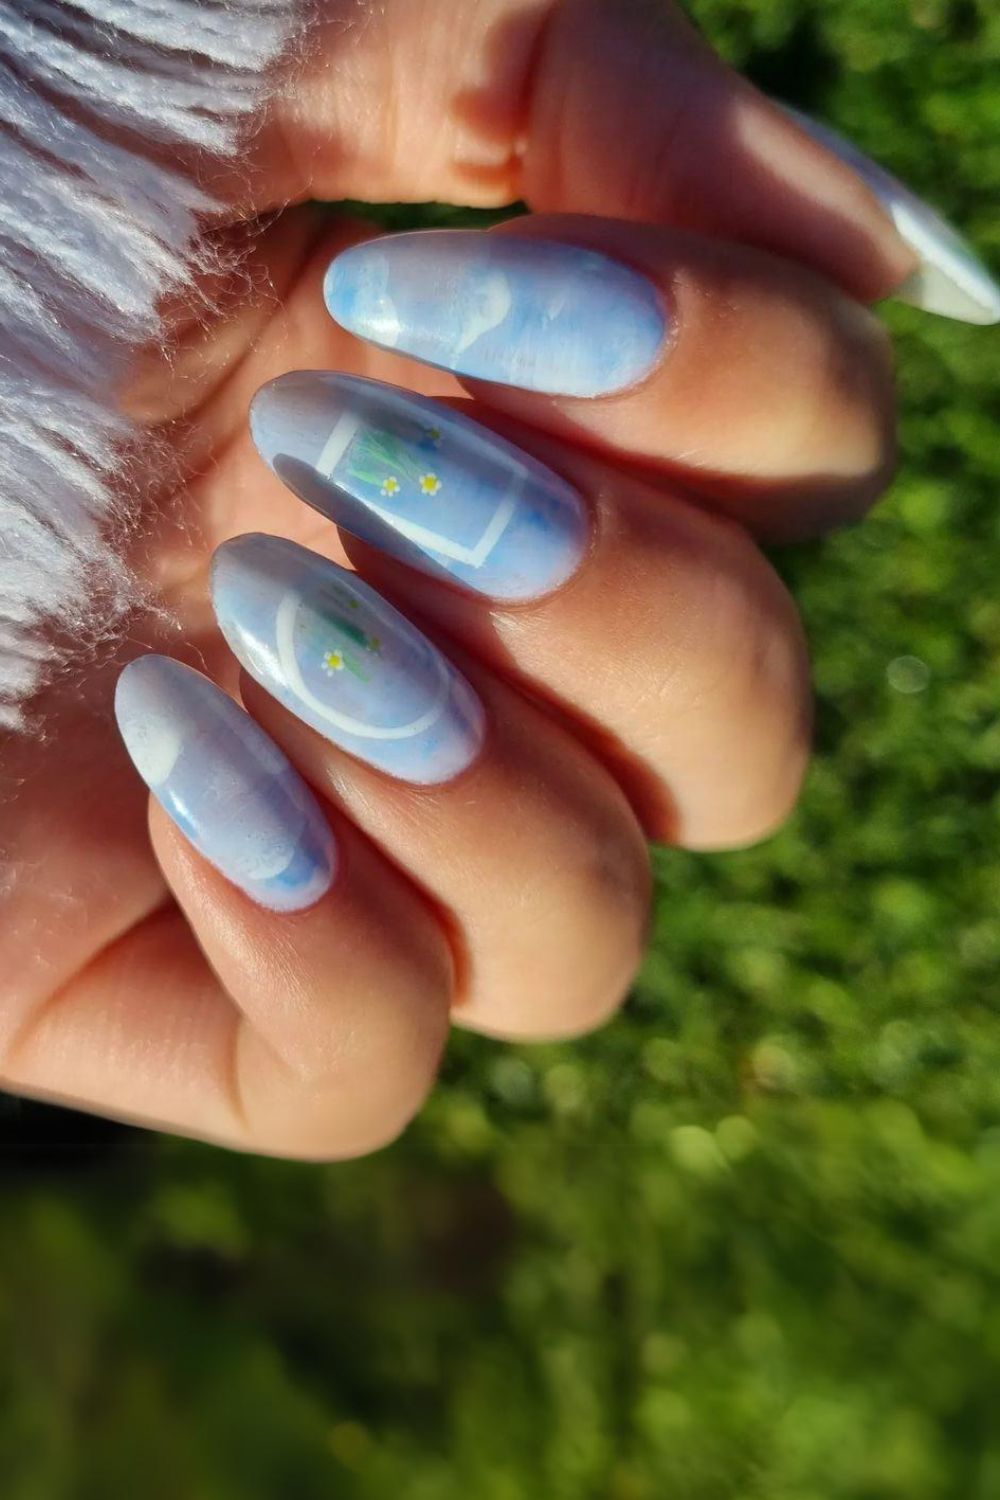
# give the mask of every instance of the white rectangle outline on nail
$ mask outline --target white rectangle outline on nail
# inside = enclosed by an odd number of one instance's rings
[[[498,506],[477,544],[470,548],[371,503],[365,502],[371,510],[396,531],[419,546],[475,568],[481,567],[494,549],[506,530],[516,510],[525,482],[523,473],[515,479]],[[346,413],[339,418],[316,463],[316,470],[323,477],[335,483],[334,471],[362,425],[362,419],[354,414]]]

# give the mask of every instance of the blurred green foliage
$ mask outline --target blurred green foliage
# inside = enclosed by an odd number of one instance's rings
[[[817,760],[797,818],[763,849],[713,858],[659,852],[655,943],[626,1015],[596,1039],[524,1051],[458,1036],[441,1087],[408,1138],[374,1160],[330,1169],[235,1158],[208,1148],[61,1119],[77,1149],[46,1148],[54,1114],[8,1103],[0,1237],[0,1473],[4,1500],[534,1500],[994,1500],[1000,1492],[1000,604],[996,585],[1000,518],[1000,339],[893,307],[903,398],[903,470],[890,498],[863,528],[779,558],[801,601],[814,647],[820,708]],[[1000,8],[986,0],[703,0],[694,8],[712,39],[767,88],[835,122],[968,227],[987,256],[1000,260]]]

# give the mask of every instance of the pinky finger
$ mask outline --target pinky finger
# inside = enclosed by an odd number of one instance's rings
[[[393,1140],[417,1111],[432,1083],[447,1027],[452,978],[450,953],[436,920],[412,887],[346,823],[338,825],[336,855],[326,816],[283,756],[243,711],[202,676],[163,658],[145,658],[128,669],[119,697],[119,716],[130,751],[155,792],[150,821],[153,845],[178,904],[134,928],[30,1019],[2,1064],[5,1081],[21,1091],[243,1149],[299,1158],[326,1159],[358,1155]]]

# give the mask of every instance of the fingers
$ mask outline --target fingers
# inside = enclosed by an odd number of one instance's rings
[[[808,695],[802,638],[792,604],[773,573],[742,531],[532,432],[517,430],[515,446],[442,404],[350,377],[312,373],[289,377],[268,389],[254,413],[254,431],[277,473],[308,501],[369,545],[351,554],[367,576],[505,671],[512,671],[571,715],[574,727],[611,758],[653,835],[704,848],[746,842],[773,828],[793,803],[807,754]],[[270,636],[254,634],[242,645],[244,664],[261,680],[274,681]],[[222,627],[239,650],[222,601]],[[270,602],[263,618],[273,620],[277,606]]]
[[[304,197],[457,202],[498,207],[523,198],[536,210],[597,214],[668,223],[765,248],[813,267],[865,301],[890,292],[913,270],[915,259],[863,178],[717,59],[674,6],[655,0],[387,0],[357,25],[355,7],[329,0],[310,63],[297,71],[260,142],[259,204],[287,202],[290,190]],[[373,110],[370,100],[388,98],[393,108]]]
[[[145,657],[126,670],[117,696],[120,725],[135,762],[155,792],[150,829],[162,869],[190,927],[171,906],[131,930],[35,1010],[4,1050],[2,1077],[16,1088],[248,1149],[301,1156],[347,1156],[371,1149],[398,1134],[430,1088],[445,1034],[452,981],[451,956],[439,926],[413,888],[345,824],[333,838],[325,815],[278,750],[234,703],[200,675],[166,658]]]
[[[860,514],[892,473],[894,406],[890,343],[880,326],[865,310],[806,271],[740,247],[654,228],[598,220],[531,218],[508,224],[502,232],[420,232],[360,243],[333,260],[325,285],[333,318],[357,336],[463,376],[476,395],[534,425],[675,476],[767,535],[807,532]]]
[[[355,576],[277,538],[244,538],[221,549],[213,577],[215,612],[240,661],[272,697],[247,688],[248,701],[322,797],[340,808],[333,820],[258,726],[201,677],[149,658],[124,674],[118,716],[133,758],[185,838],[154,809],[152,831],[163,871],[212,970],[166,915],[140,925],[49,1000],[6,1051],[3,1076],[22,1090],[67,1098],[240,1146],[292,1155],[341,1156],[372,1148],[399,1131],[429,1088],[451,1000],[465,1023],[503,1036],[561,1036],[597,1024],[619,1001],[639,961],[649,880],[640,830],[602,757],[651,808],[650,822],[697,844],[751,837],[793,798],[805,754],[802,648],[788,601],[742,532],[534,435],[535,463],[433,402],[419,413],[356,423],[342,451],[369,485],[387,458],[429,507],[404,538],[419,556],[428,523],[456,519],[441,503],[469,457],[461,516],[471,528],[438,553],[458,569],[445,583],[433,558],[426,576],[384,559],[390,584],[463,632],[477,654],[456,665]],[[510,510],[483,549],[481,499],[499,494]],[[507,673],[558,707],[565,726],[503,684]],[[492,594],[474,593],[468,582],[488,562]]]

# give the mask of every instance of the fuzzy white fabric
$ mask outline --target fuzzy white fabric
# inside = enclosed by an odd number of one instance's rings
[[[26,703],[61,655],[59,639],[80,642],[103,632],[129,595],[112,539],[128,518],[127,485],[120,484],[122,455],[134,434],[115,407],[114,392],[132,352],[157,334],[159,299],[188,280],[198,264],[199,218],[214,207],[194,181],[145,154],[141,142],[157,143],[161,161],[179,147],[222,156],[236,151],[242,128],[259,104],[270,67],[287,45],[298,18],[298,0],[0,0],[0,728],[21,727]]]

